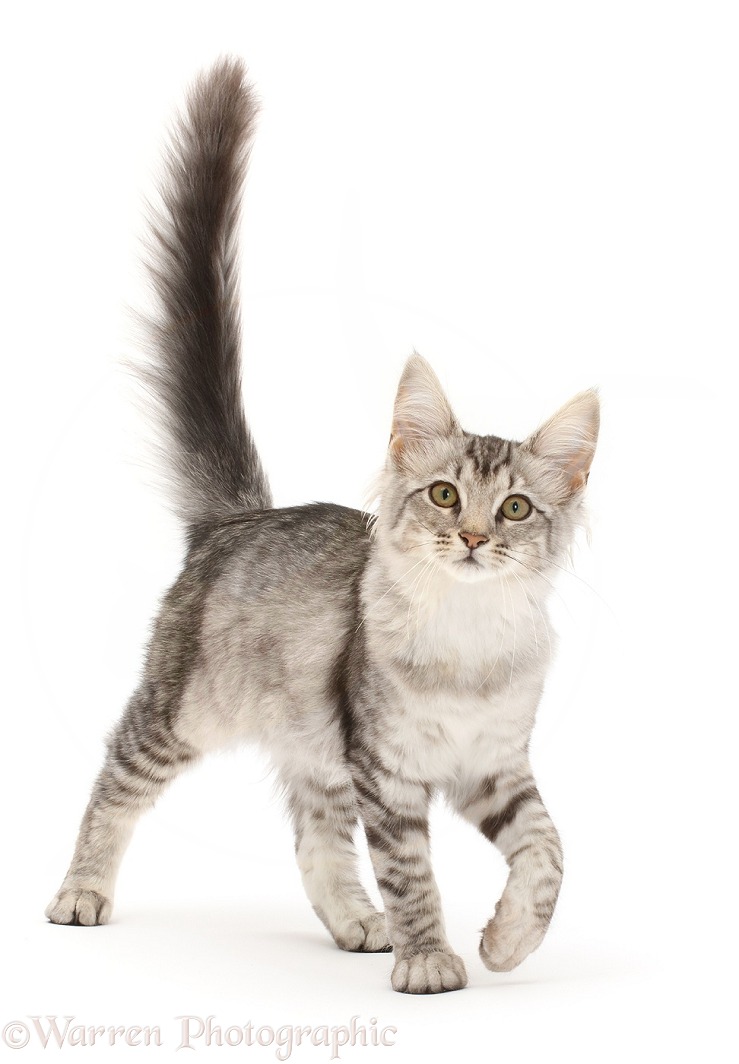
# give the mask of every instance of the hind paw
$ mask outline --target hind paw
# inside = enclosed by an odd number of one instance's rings
[[[384,913],[372,912],[365,916],[347,921],[332,930],[333,937],[340,948],[351,952],[374,953],[391,951],[392,947],[389,941]]]

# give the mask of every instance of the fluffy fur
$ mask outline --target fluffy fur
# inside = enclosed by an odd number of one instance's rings
[[[255,110],[240,62],[224,59],[195,84],[170,145],[160,213],[153,221],[154,279],[162,312],[153,326],[155,353],[147,374],[168,440],[168,467],[179,512],[187,526],[189,547],[182,573],[163,601],[140,683],[109,741],[108,753],[84,817],[70,869],[46,913],[54,923],[93,925],[109,920],[117,869],[136,820],[174,777],[206,752],[238,740],[258,741],[268,750],[287,794],[305,893],[340,948],[360,952],[395,951],[392,985],[398,991],[427,994],[465,986],[466,969],[447,941],[429,854],[428,805],[437,791],[503,853],[510,867],[509,881],[479,944],[482,961],[493,971],[509,971],[539,945],[550,921],[563,875],[560,842],[532,778],[527,749],[553,643],[545,604],[552,570],[561,563],[582,516],[583,492],[598,435],[598,403],[594,392],[583,392],[524,442],[472,435],[462,430],[431,368],[416,354],[408,362],[399,385],[377,519],[368,533],[366,514],[326,504],[272,510],[269,489],[241,409],[235,244],[239,197]],[[376,912],[358,878],[353,836],[361,819],[386,913]]]

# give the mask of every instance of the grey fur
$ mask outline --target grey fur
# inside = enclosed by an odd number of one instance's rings
[[[71,868],[46,913],[54,923],[99,924],[110,918],[116,871],[136,820],[180,771],[208,751],[239,740],[258,741],[269,751],[287,796],[305,888],[314,909],[341,948],[358,952],[395,950],[392,986],[409,993],[431,993],[464,987],[466,971],[447,940],[429,853],[428,809],[437,791],[507,856],[510,881],[480,941],[481,958],[492,971],[508,971],[539,945],[551,918],[562,877],[561,846],[532,777],[526,750],[553,643],[546,608],[550,574],[566,553],[582,515],[583,492],[597,436],[598,408],[594,392],[582,393],[523,443],[464,433],[429,366],[416,354],[409,360],[399,387],[377,518],[326,503],[275,511],[237,396],[234,230],[253,105],[240,63],[226,60],[198,82],[177,133],[164,198],[169,214],[155,229],[161,250],[156,273],[164,318],[151,377],[167,424],[181,510],[191,535],[184,570],[164,601],[152,638],[142,679],[113,735],[81,828]],[[388,919],[375,911],[357,875],[353,831],[362,821]],[[512,495],[521,496],[531,513],[523,520],[508,519],[500,507]],[[437,505],[430,489],[439,482],[453,487],[454,505]],[[185,259],[197,247],[196,269]]]
[[[150,211],[151,253],[149,271],[160,305],[160,316],[149,323],[152,346],[150,362],[139,369],[158,405],[159,421],[164,438],[163,454],[170,478],[171,495],[179,515],[189,525],[271,505],[271,494],[242,410],[238,302],[239,275],[236,242],[241,191],[252,138],[257,107],[241,61],[225,58],[191,87],[186,112],[172,127],[158,209]]]

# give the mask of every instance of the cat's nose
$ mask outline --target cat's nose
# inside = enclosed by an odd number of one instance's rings
[[[470,549],[474,549],[482,544],[487,542],[487,537],[482,535],[463,531],[459,533],[460,538],[463,540]]]

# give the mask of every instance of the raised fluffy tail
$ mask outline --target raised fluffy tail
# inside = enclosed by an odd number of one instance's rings
[[[271,493],[243,411],[241,394],[237,240],[240,201],[257,107],[241,61],[224,57],[196,80],[189,92],[186,108],[174,124],[167,151],[159,205],[151,214],[151,258],[148,267],[158,299],[160,313],[152,323],[153,357],[141,372],[157,403],[165,438],[165,461],[177,512],[191,530],[249,510],[271,507]]]

